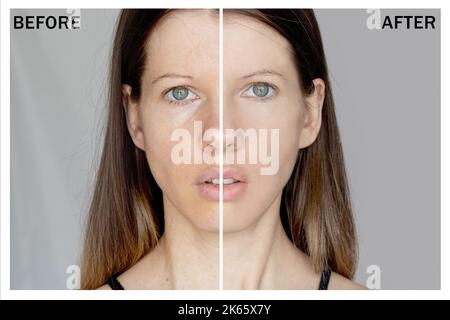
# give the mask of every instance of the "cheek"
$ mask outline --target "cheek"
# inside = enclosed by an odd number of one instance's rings
[[[291,172],[298,153],[299,147],[299,140],[301,135],[303,119],[303,114],[300,110],[297,115],[291,117],[287,117],[282,121],[286,124],[280,128],[280,168],[290,168]]]
[[[298,138],[300,134],[299,121],[296,121],[297,117],[285,117],[283,116],[276,120],[285,124],[280,127],[279,140],[278,167],[279,169],[276,175],[263,177],[261,177],[267,181],[265,183],[270,187],[275,196],[284,188],[292,173],[296,161],[299,148],[298,147]]]
[[[277,103],[263,104],[257,111],[252,114],[242,114],[240,118],[242,119],[240,125],[246,128],[267,129],[269,138],[273,130],[278,130],[279,134],[277,142],[279,151],[278,156],[280,172],[285,166],[289,166],[296,158],[298,151],[299,141],[302,131],[305,113],[304,106],[292,102],[292,99],[280,99]]]
[[[247,173],[250,173],[250,181],[245,198],[241,201],[235,204],[226,204],[224,208],[227,209],[227,215],[226,224],[227,230],[231,230],[243,228],[248,225],[259,219],[266,210],[273,205],[278,205],[277,200],[291,175],[297,158],[299,136],[301,132],[301,125],[303,117],[302,110],[295,109],[291,104],[273,106],[265,105],[259,112],[255,112],[252,116],[240,117],[241,120],[240,125],[247,128],[252,127],[256,127],[259,129],[279,129],[278,154],[272,156],[272,162],[277,156],[278,166],[278,170],[276,174],[270,175],[262,175],[260,169],[265,165],[251,166],[246,166]],[[247,215],[237,215],[233,212],[247,212]]]
[[[299,149],[299,142],[302,132],[304,120],[305,112],[304,106],[300,106],[298,110],[290,117],[286,117],[283,120],[286,125],[281,128],[280,133],[280,157],[279,161],[280,165],[280,170],[277,179],[281,186],[281,190],[285,186],[292,174],[296,162]]]
[[[191,121],[185,121],[180,128],[179,122],[175,117],[171,118],[161,114],[154,110],[143,117],[143,130],[147,161],[155,180],[163,192],[165,215],[169,211],[174,210],[181,214],[193,224],[202,230],[217,231],[218,227],[218,203],[208,202],[202,200],[199,196],[195,182],[199,174],[199,166],[195,164],[177,164],[173,162],[171,158],[173,147],[181,142],[179,141],[171,141],[172,132],[176,129],[186,129],[194,140],[193,125]]]
[[[175,124],[169,121],[162,121],[162,116],[149,108],[140,114],[142,128],[146,153],[147,161],[151,171],[156,181],[162,190],[165,191],[171,184],[171,174],[177,169],[171,160],[171,151],[174,143],[171,140],[171,135],[174,129]]]

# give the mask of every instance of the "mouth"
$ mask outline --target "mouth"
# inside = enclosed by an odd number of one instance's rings
[[[225,179],[224,177],[223,181],[223,185],[230,185],[232,184],[241,182],[242,181],[233,178],[229,178]],[[211,179],[204,182],[205,183],[209,184],[218,185],[220,184],[220,179],[216,178],[215,179]]]
[[[247,184],[245,176],[240,170],[232,168],[224,168],[222,184],[223,186],[223,201],[231,201],[236,199],[243,194],[246,188]],[[198,189],[201,196],[207,200],[212,201],[220,201],[220,175],[218,169],[210,169],[201,174],[197,182]]]

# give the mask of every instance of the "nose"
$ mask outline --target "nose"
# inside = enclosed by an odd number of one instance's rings
[[[198,116],[196,121],[201,121],[196,123],[197,129],[201,127],[201,130],[194,130],[195,132],[196,145],[202,147],[202,152],[208,151],[216,157],[219,164],[218,160],[221,138],[224,158],[228,152],[229,153],[236,152],[236,148],[239,143],[235,143],[237,138],[234,128],[235,125],[232,117],[223,117],[223,128],[222,135],[220,135],[220,112],[218,102],[216,103],[211,103],[211,105],[204,109],[201,115]]]
[[[195,115],[191,120],[193,120],[193,135],[194,143],[193,148],[194,154],[197,159],[204,159],[194,163],[219,164],[219,154],[218,150],[219,146],[219,127],[220,121],[219,98],[219,91],[218,84],[214,84],[211,80],[209,90],[204,91],[205,95],[204,96],[205,100],[202,105],[197,111]]]
[[[228,103],[233,99],[225,99],[225,89],[224,92],[223,106],[222,114],[223,128],[222,135],[220,135],[220,122],[221,112],[219,104],[219,89],[209,96],[208,103],[197,116],[197,121],[201,121],[202,130],[196,134],[197,145],[202,147],[203,152],[207,150],[213,154],[218,160],[220,144],[220,139],[222,139],[223,156],[226,157],[231,154],[236,153],[241,149],[245,147],[245,140],[241,139],[243,134],[238,129],[239,118],[231,103]]]
[[[239,125],[239,114],[233,104],[233,100],[231,95],[224,87],[223,110],[223,141],[224,155],[225,159],[233,159],[240,150],[245,147],[245,142],[242,138],[243,131]]]

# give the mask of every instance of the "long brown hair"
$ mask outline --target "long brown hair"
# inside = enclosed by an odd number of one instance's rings
[[[85,233],[84,249],[81,259],[82,289],[94,289],[104,284],[108,277],[126,270],[155,247],[164,230],[164,215],[162,201],[162,192],[152,176],[144,152],[135,146],[127,129],[125,111],[122,104],[122,84],[131,85],[134,99],[140,99],[141,79],[145,65],[146,54],[144,48],[149,34],[160,19],[171,10],[154,9],[138,10],[122,10],[118,23],[113,48],[110,73],[109,109],[104,145]],[[267,24],[276,30],[291,43],[303,92],[308,95],[314,90],[313,79],[320,78],[325,82],[326,90],[322,114],[322,124],[316,141],[307,148],[299,150],[294,170],[283,192],[280,214],[286,233],[296,246],[310,256],[317,272],[328,268],[348,278],[353,278],[356,262],[356,238],[342,150],[328,75],[328,71],[319,28],[313,10],[292,9],[232,10],[250,16]]]

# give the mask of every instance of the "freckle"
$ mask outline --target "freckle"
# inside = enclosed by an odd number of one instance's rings
[[[170,281],[169,280],[169,278],[166,278],[166,282]]]

